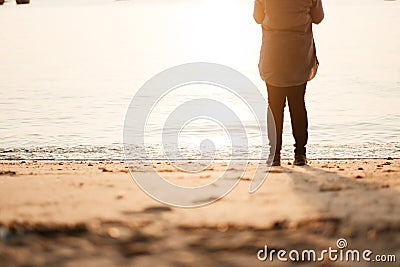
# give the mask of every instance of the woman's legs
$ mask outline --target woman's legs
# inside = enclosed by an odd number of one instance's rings
[[[295,141],[295,156],[306,156],[306,146],[308,138],[308,121],[306,108],[304,100],[306,88],[306,83],[302,85],[290,87],[277,87],[267,84],[269,106],[272,113],[275,124],[275,133],[269,132],[270,142],[272,142],[275,138],[271,138],[271,134],[275,134],[276,138],[276,145],[275,155],[279,156],[281,151],[284,113],[285,103],[287,98],[291,117],[292,131]],[[270,125],[271,121],[268,121],[268,125]],[[271,130],[269,126],[269,131]]]

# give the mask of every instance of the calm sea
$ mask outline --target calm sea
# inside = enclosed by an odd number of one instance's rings
[[[226,65],[239,71],[251,79],[265,96],[265,86],[259,78],[257,66],[260,45],[261,29],[252,20],[252,1],[238,0],[151,1],[59,0],[32,0],[31,5],[17,6],[11,1],[0,7],[0,159],[123,159],[122,139],[125,114],[135,92],[152,76],[172,66],[190,62],[212,62]],[[309,158],[400,158],[400,1],[368,0],[336,0],[325,2],[326,20],[314,28],[320,64],[319,75],[308,85],[307,102],[310,123]],[[197,125],[189,136],[198,140],[222,134],[214,126],[205,123]],[[156,141],[162,127],[150,124],[148,136],[152,156],[161,157],[159,145]],[[291,157],[293,141],[288,113],[285,114],[284,157]],[[196,155],[195,146],[184,146],[195,140],[188,138],[182,145],[188,156]],[[174,101],[172,100],[159,109],[160,114],[169,112]],[[225,158],[224,148],[218,157]],[[182,93],[178,97],[184,99],[189,96]]]

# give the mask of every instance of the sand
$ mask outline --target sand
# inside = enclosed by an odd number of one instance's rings
[[[140,190],[131,177],[125,162],[0,162],[0,266],[294,266],[299,264],[291,262],[259,262],[256,253],[266,245],[271,248],[323,250],[335,246],[338,238],[345,238],[352,249],[370,249],[376,254],[397,255],[397,263],[357,263],[336,262],[302,263],[303,266],[400,266],[400,160],[375,160],[352,160],[312,161],[307,167],[296,167],[285,161],[281,167],[274,167],[262,187],[254,194],[248,194],[249,177],[244,176],[234,190],[224,198],[211,205],[194,209],[173,208],[157,202]],[[211,182],[217,172],[225,169],[226,163],[218,162],[201,174],[179,172],[163,161],[151,164],[174,183],[193,186]],[[146,172],[145,163],[136,162],[137,168]]]

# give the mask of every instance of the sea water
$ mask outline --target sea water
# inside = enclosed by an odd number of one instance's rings
[[[132,1],[82,0],[68,1],[32,0],[30,5],[18,6],[11,0],[0,7],[0,159],[123,159],[123,134],[125,114],[136,91],[151,77],[168,68],[188,62],[211,62],[225,65],[235,69],[248,77],[266,98],[265,84],[260,80],[257,67],[261,38],[261,28],[252,19],[252,1],[229,0],[155,1]],[[365,0],[324,1],[325,20],[314,28],[320,66],[318,76],[308,84],[306,98],[310,126],[308,152],[309,158],[375,158],[400,157],[400,15],[400,1]],[[201,139],[221,136],[221,129],[212,124],[199,123],[183,138],[180,149],[189,158],[198,156]],[[163,158],[162,147],[158,141],[162,131],[175,130],[161,127],[159,122],[149,122],[147,135],[149,156],[156,158]],[[158,117],[165,117],[177,102],[194,97],[193,88],[176,96],[158,107]],[[292,141],[289,114],[286,110],[285,120],[283,157],[292,157]],[[215,157],[224,159],[230,156],[222,137]],[[258,147],[243,148],[243,155],[252,157],[252,151]],[[144,157],[139,151],[133,158]],[[208,92],[199,86],[198,92]]]

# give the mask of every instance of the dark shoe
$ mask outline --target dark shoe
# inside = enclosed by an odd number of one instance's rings
[[[271,166],[281,166],[281,160],[280,156],[275,156],[272,161],[271,163],[269,158],[267,161],[267,164],[271,164]]]
[[[294,164],[296,166],[305,166],[307,164],[307,160],[305,155],[296,155],[294,161],[293,165]]]
[[[281,161],[280,157],[278,158],[274,158],[274,159],[271,166],[281,166]]]

